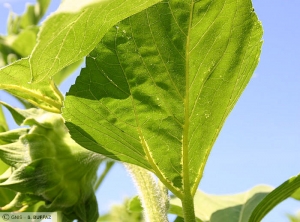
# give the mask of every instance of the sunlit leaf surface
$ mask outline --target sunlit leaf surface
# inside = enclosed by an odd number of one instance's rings
[[[14,95],[18,97],[26,100],[34,105],[49,111],[59,113],[62,105],[62,96],[52,81],[48,80],[43,81],[38,84],[31,84],[27,81],[30,79],[30,70],[28,57],[17,61],[9,66],[6,66],[0,69],[0,89],[4,89]]]
[[[30,59],[31,67],[33,81],[39,81],[52,76],[65,67],[81,59],[89,53],[98,43],[111,26],[123,19],[144,9],[160,1],[161,0],[92,0],[84,1],[64,0],[58,10],[49,17],[42,25],[38,40],[38,43]]]
[[[260,185],[253,188],[243,193],[236,194],[230,195],[215,195],[207,194],[199,190],[195,193],[195,212],[196,216],[200,221],[207,222],[248,222],[251,214],[254,208],[259,204],[261,200],[269,194],[274,188],[264,185]],[[178,198],[173,198],[170,202],[170,213],[182,216],[182,212],[181,203]]]
[[[86,148],[115,159],[139,165],[154,172],[169,189],[180,198],[184,198],[186,192],[195,193],[202,175],[207,158],[226,118],[250,79],[258,62],[261,46],[262,28],[252,8],[250,0],[234,1],[219,0],[191,1],[169,0],[158,4],[115,25],[86,59],[86,65],[67,95],[63,114],[73,139]]]

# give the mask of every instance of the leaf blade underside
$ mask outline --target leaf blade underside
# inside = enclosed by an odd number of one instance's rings
[[[261,46],[262,28],[252,8],[251,2],[247,0],[237,1],[187,1],[171,0],[160,3],[121,22],[111,29],[86,60],[86,66],[67,95],[63,113],[73,139],[85,147],[115,159],[139,165],[154,172],[170,190],[179,197],[184,197],[184,184],[194,194],[201,178],[208,155],[225,120],[250,78],[257,64]]]
[[[46,78],[50,78],[65,67],[81,59],[89,53],[94,48],[111,26],[127,17],[140,11],[160,1],[161,0],[92,0],[84,1],[64,0],[56,12],[51,15],[41,26],[41,30],[38,36],[38,42],[30,58],[32,78],[32,82],[38,82]]]
[[[29,59],[25,58],[17,61],[11,64],[0,69],[0,89],[4,89],[15,96],[26,100],[36,106],[49,111],[57,113],[61,112],[62,101],[63,99],[61,94],[52,81],[48,80],[43,81],[38,84],[31,84],[27,82],[30,78],[30,74]]]

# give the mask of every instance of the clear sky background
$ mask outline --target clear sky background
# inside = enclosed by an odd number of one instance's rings
[[[300,138],[300,38],[300,0],[253,0],[255,10],[264,27],[264,41],[261,59],[252,79],[232,112],[227,120],[211,153],[199,188],[208,193],[215,194],[227,194],[243,192],[259,184],[279,185],[290,177],[298,174],[300,170],[299,152]],[[123,198],[134,195],[136,191],[130,178],[121,165],[117,165],[113,169],[97,194],[101,214],[110,208],[111,204],[121,202]],[[272,211],[268,216],[264,218],[263,222],[283,222],[288,221],[286,213],[295,214],[300,208],[300,202],[289,199]],[[34,2],[36,1],[13,0],[0,0],[0,33],[5,34],[6,30],[6,22],[9,9],[5,3],[9,3],[14,12],[23,13],[26,2]],[[76,74],[71,77],[61,86],[61,90],[65,93],[76,78]],[[0,100],[18,105],[6,94],[0,91]],[[53,0],[49,11],[54,11],[59,4],[59,0]],[[10,118],[11,128],[15,126]]]

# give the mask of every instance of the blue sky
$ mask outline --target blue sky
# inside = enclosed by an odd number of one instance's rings
[[[299,73],[300,55],[300,15],[299,11],[300,1],[296,0],[285,1],[281,0],[253,0],[255,10],[264,27],[264,41],[261,59],[252,79],[225,124],[210,156],[199,188],[208,193],[219,194],[226,194],[243,192],[258,184],[266,184],[277,186],[290,177],[299,173],[300,169],[299,153],[300,135],[300,77]],[[134,195],[136,192],[130,178],[120,165],[114,168],[98,193],[101,212],[108,208],[110,204],[121,201],[124,197]],[[285,213],[296,213],[300,208],[300,202],[292,200],[287,200],[270,213],[263,221],[267,222],[288,221]],[[3,4],[9,2],[13,10],[20,13],[24,10],[24,4],[29,1],[18,0],[10,1],[0,0],[0,33],[5,33],[8,10]],[[60,88],[64,93],[74,81],[74,75]],[[11,98],[0,92],[0,99],[10,103]],[[51,6],[50,10],[54,11],[60,1],[54,0]]]

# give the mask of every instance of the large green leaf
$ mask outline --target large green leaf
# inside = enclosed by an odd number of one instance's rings
[[[300,174],[298,175],[293,177],[286,181],[275,189],[262,200],[259,204],[254,210],[249,220],[249,222],[257,222],[261,221],[266,214],[270,212],[273,208],[286,199],[294,195],[296,197],[295,198],[299,197],[296,192],[299,190],[300,186]]]
[[[52,76],[65,67],[79,60],[88,54],[97,44],[111,26],[123,19],[161,1],[162,0],[92,0],[84,1],[65,0],[61,4],[57,11],[42,24],[41,31],[39,35],[38,43],[31,57],[30,61],[32,68],[32,81],[39,81]]]
[[[154,172],[173,193],[182,198],[186,193],[195,194],[201,178],[207,158],[224,122],[249,80],[258,62],[261,46],[262,28],[252,8],[251,0],[232,1],[220,0],[216,1],[208,0],[197,1],[187,0],[166,0],[150,8],[121,22],[111,29],[86,60],[86,65],[67,95],[63,112],[72,137],[80,144],[89,149],[115,159],[139,165]]]
[[[17,97],[25,99],[36,106],[40,107],[46,110],[59,113],[62,105],[63,98],[61,94],[54,84],[52,80],[47,80],[43,81],[38,84],[31,84],[27,82],[30,78],[30,72],[29,61],[27,57],[26,59],[22,59],[8,66],[6,66],[0,69],[0,89],[4,89],[12,94]]]
[[[274,189],[270,187],[265,185],[261,185],[255,187],[250,190],[243,193],[236,194],[232,195],[213,195],[207,194],[199,190],[195,193],[195,212],[196,216],[199,221],[208,222],[248,222],[251,214],[254,208],[259,204],[261,200]],[[174,214],[183,217],[181,203],[178,198],[174,198],[170,200],[170,208],[169,213]]]

